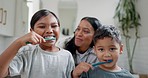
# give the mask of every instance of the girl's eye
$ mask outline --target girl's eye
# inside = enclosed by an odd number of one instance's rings
[[[39,28],[45,28],[47,26],[41,25],[43,26],[39,26]]]
[[[52,28],[60,27],[58,25],[51,25]]]

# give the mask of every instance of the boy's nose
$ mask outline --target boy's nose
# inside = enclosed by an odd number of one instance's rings
[[[111,54],[107,52],[105,55],[106,57],[110,57],[111,55]]]

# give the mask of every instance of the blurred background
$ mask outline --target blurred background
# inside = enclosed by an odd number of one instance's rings
[[[115,13],[115,8],[116,8],[119,1],[120,0],[0,0],[0,54],[5,50],[12,41],[21,36],[29,32],[30,26],[30,20],[33,14],[40,9],[47,9],[53,12],[59,17],[61,24],[61,33],[59,41],[63,38],[67,37],[68,36],[72,36],[75,29],[79,23],[80,19],[86,16],[90,16],[98,18],[102,23],[103,24],[111,24],[117,26],[115,21],[113,17]],[[135,53],[133,59],[133,69],[135,73],[142,74],[148,74],[148,61],[147,63],[148,57],[148,31],[148,21],[147,23],[148,17],[148,7],[147,9],[148,0],[137,0],[136,7],[141,17],[141,26],[139,29],[140,38],[138,39],[136,48]],[[124,68],[129,69],[126,49],[125,49],[118,62],[119,65]],[[124,38],[123,39],[123,43],[125,43]],[[131,42],[132,44],[132,39]],[[129,45],[132,46],[134,45]]]

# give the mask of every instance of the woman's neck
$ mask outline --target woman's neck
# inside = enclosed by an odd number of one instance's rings
[[[78,47],[77,49],[79,53],[83,54],[84,53],[90,48],[88,47]]]

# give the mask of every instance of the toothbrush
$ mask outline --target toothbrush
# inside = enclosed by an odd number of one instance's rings
[[[54,37],[47,37],[43,39],[47,40],[45,41],[52,40],[56,40],[56,38]],[[26,44],[31,44],[31,42],[26,42]]]
[[[50,40],[56,40],[56,38],[54,37],[47,37],[43,38],[47,41]]]
[[[105,62],[100,62],[92,64],[93,67],[103,64],[110,63],[114,60],[108,60]]]

